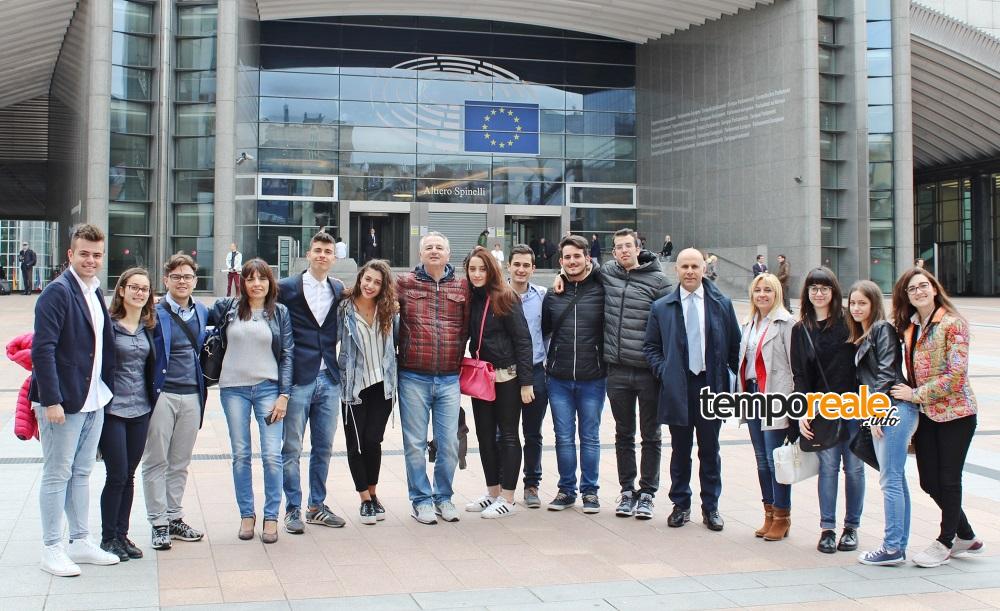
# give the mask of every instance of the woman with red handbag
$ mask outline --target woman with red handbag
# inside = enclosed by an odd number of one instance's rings
[[[481,512],[481,518],[492,519],[513,515],[514,509],[514,494],[520,470],[522,450],[519,434],[519,423],[522,404],[528,404],[534,399],[531,337],[518,295],[505,283],[499,263],[484,247],[476,247],[465,261],[465,272],[471,286],[472,300],[469,321],[469,352],[474,356],[463,363],[462,380],[463,392],[472,393],[473,413],[487,487],[487,494],[465,506],[468,512]],[[490,364],[495,374],[494,399],[480,398],[489,396],[486,379]],[[476,379],[470,378],[466,372],[477,371]]]

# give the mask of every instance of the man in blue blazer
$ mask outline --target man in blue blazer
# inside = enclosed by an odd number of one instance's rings
[[[154,388],[156,399],[148,430],[142,473],[148,518],[152,527],[152,548],[159,550],[171,549],[171,540],[199,541],[204,535],[183,521],[182,502],[190,463],[197,435],[202,423],[206,399],[206,389],[199,358],[205,340],[208,315],[207,308],[191,297],[197,282],[197,264],[189,255],[178,254],[171,257],[164,266],[164,284],[168,292],[156,307],[157,324],[154,334],[156,353]]]
[[[97,276],[103,264],[105,237],[100,229],[91,225],[80,225],[74,232],[68,254],[70,267],[46,287],[36,303],[32,350],[33,372],[29,395],[38,421],[43,457],[43,468],[40,489],[40,510],[43,534],[41,569],[56,576],[75,576],[80,574],[79,564],[111,565],[119,562],[118,556],[104,551],[90,540],[88,526],[89,476],[94,464],[104,420],[104,408],[112,399],[115,361],[114,340],[110,319]],[[62,518],[64,510],[69,524],[69,545],[62,545]]]
[[[675,507],[668,518],[668,526],[681,527],[690,519],[692,458],[693,438],[697,434],[702,513],[704,522],[712,531],[722,531],[724,524],[718,510],[718,502],[721,491],[721,458],[719,452],[720,420],[704,418],[699,408],[699,392],[706,385],[715,393],[731,391],[730,380],[737,370],[741,333],[731,301],[718,290],[711,281],[704,278],[705,260],[700,250],[689,248],[680,252],[675,264],[679,280],[677,289],[653,303],[646,331],[644,352],[653,372],[661,382],[658,406],[659,423],[669,425],[672,450],[670,464],[671,485],[669,496]]]

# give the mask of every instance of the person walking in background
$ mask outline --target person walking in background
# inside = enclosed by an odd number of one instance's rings
[[[905,465],[908,445],[918,423],[919,411],[911,402],[897,400],[894,405],[897,422],[891,426],[871,425],[871,434],[880,475],[879,480],[883,495],[884,519],[885,528],[882,545],[875,550],[859,554],[858,562],[868,565],[898,565],[905,562],[910,529],[911,507],[909,492],[905,474]],[[869,392],[890,394],[894,386],[905,383],[902,366],[903,360],[899,337],[895,328],[885,317],[882,293],[879,287],[869,279],[855,282],[848,293],[849,327],[849,341],[856,347],[857,379],[859,385],[867,386]]]
[[[794,386],[791,364],[791,337],[794,320],[781,303],[782,288],[778,278],[765,272],[753,279],[749,288],[750,311],[742,329],[742,338],[739,351],[739,392],[791,394]],[[786,439],[789,420],[785,415],[769,424],[760,418],[746,419],[754,452],[764,511],[764,523],[754,534],[766,541],[779,541],[788,536],[790,525],[791,486],[776,481],[773,453]]]
[[[115,356],[115,346],[111,323],[99,286],[98,274],[104,262],[105,240],[103,232],[93,225],[80,225],[73,233],[68,253],[70,269],[47,286],[35,304],[34,334],[31,351],[33,373],[29,394],[38,423],[43,460],[39,497],[43,544],[40,569],[55,576],[75,576],[81,573],[79,564],[113,565],[120,561],[118,555],[103,550],[89,539],[89,477],[94,464],[104,420],[104,407],[113,399]],[[62,544],[64,511],[69,525],[69,544]]]
[[[243,265],[243,258],[242,253],[238,251],[236,243],[230,243],[230,252],[226,254],[227,272],[227,288],[226,297],[231,296],[233,287],[235,287],[236,296],[239,297],[242,289],[240,271]]]
[[[342,418],[347,448],[349,468],[361,501],[359,515],[361,523],[370,525],[385,519],[385,510],[378,499],[376,489],[379,479],[382,455],[381,445],[397,392],[397,368],[396,351],[398,331],[398,305],[394,278],[387,262],[376,260],[367,263],[359,270],[353,287],[344,292],[346,296],[338,308],[338,334],[341,339],[338,364],[342,374]]]
[[[730,380],[737,370],[740,339],[740,331],[731,300],[720,292],[711,281],[705,281],[706,264],[703,254],[693,247],[679,252],[675,265],[680,284],[674,291],[653,303],[645,334],[644,351],[652,371],[661,382],[658,406],[660,424],[668,424],[671,436],[670,493],[673,509],[667,521],[668,527],[681,527],[690,520],[692,453],[694,438],[697,434],[701,504],[703,522],[711,531],[720,531],[725,527],[718,506],[722,486],[719,435],[722,421],[705,419],[699,408],[699,392],[705,386],[715,393],[731,391]]]
[[[364,237],[363,246],[363,264],[370,260],[380,258],[380,242],[376,235],[376,231],[374,227],[371,227],[368,234]]]
[[[835,274],[829,268],[819,267],[807,273],[801,297],[801,320],[793,327],[792,346],[792,366],[795,392],[803,393],[814,392],[835,393],[856,392],[858,387],[855,371],[856,347],[848,341],[849,336],[841,289]],[[850,449],[850,443],[860,428],[860,420],[828,420],[818,419],[811,421],[804,419],[799,421],[800,433],[808,440],[814,439],[818,433],[823,438],[832,427],[833,445],[818,450],[819,466],[818,488],[821,536],[817,546],[819,552],[831,554],[841,551],[855,551],[858,546],[858,532],[863,509],[865,484],[864,463]],[[843,531],[838,542],[835,534],[839,472],[842,464],[845,477],[846,512]]]
[[[779,264],[776,276],[782,288],[783,304],[784,308],[791,313],[789,285],[790,277],[790,267],[784,254],[778,254],[777,259]]]
[[[344,243],[342,237],[338,236],[337,235],[335,245],[335,256],[337,260],[346,260],[348,257],[348,248],[346,243]]]
[[[718,256],[710,252],[705,260],[705,268],[704,277],[714,282],[718,279]]]
[[[484,248],[486,248],[488,243],[489,231],[484,229],[480,234],[477,240],[477,246]]]
[[[512,249],[509,262],[510,286],[519,295],[532,343],[532,359],[533,401],[521,406],[523,441],[524,504],[530,508],[539,508],[542,504],[537,492],[541,481],[542,426],[547,408],[548,398],[545,370],[545,346],[542,328],[542,305],[546,292],[545,288],[530,282],[536,268],[533,250],[522,243]]]
[[[497,262],[501,270],[502,270],[505,263],[505,259],[503,251],[499,242],[496,242],[493,249],[490,254],[492,255]]]
[[[254,538],[256,518],[254,503],[252,466],[251,423],[255,419],[258,425],[265,497],[261,541],[267,545],[278,540],[278,521],[281,505],[283,470],[282,460],[283,424],[292,387],[294,346],[291,318],[286,306],[277,302],[278,287],[269,264],[256,257],[242,266],[241,279],[245,290],[238,299],[219,298],[210,314],[209,323],[220,328],[226,348],[219,378],[220,397],[229,432],[232,452],[232,470],[237,503],[241,517],[238,538],[246,541]]]
[[[665,261],[669,262],[672,255],[673,247],[671,237],[668,233],[665,237],[663,245],[661,249],[661,255]]]
[[[969,325],[958,312],[936,277],[924,269],[914,268],[902,274],[895,284],[892,298],[894,323],[898,333],[903,337],[908,379],[892,388],[891,395],[895,400],[911,402],[920,407],[919,423],[913,440],[921,489],[930,495],[941,510],[940,535],[924,550],[914,556],[913,562],[922,567],[934,567],[948,562],[950,558],[981,553],[985,544],[976,535],[962,507],[962,478],[965,462],[977,425],[977,402],[968,379],[969,347]]]
[[[157,550],[169,550],[173,539],[191,542],[201,541],[203,533],[185,523],[182,503],[195,442],[203,421],[207,392],[199,358],[206,336],[208,312],[204,305],[192,298],[192,293],[197,281],[197,264],[189,255],[179,254],[170,257],[163,269],[163,279],[167,293],[156,306],[157,323],[154,336],[156,359],[154,386],[158,394],[150,421],[143,461],[142,477],[148,519],[152,527],[152,547]]]
[[[601,258],[602,250],[599,237],[596,233],[592,235],[590,246],[590,257],[594,265],[599,267],[601,264]]]
[[[756,260],[752,268],[752,272],[755,277],[768,271],[768,267],[767,266],[763,255],[757,255]]]
[[[150,280],[147,270],[140,268],[131,268],[122,273],[115,288],[109,312],[112,323],[115,353],[115,396],[105,408],[105,418],[99,446],[106,469],[105,485],[101,495],[102,533],[101,549],[118,556],[121,561],[143,558],[143,553],[128,537],[130,516],[134,494],[134,475],[144,452],[151,413],[156,400],[154,384],[156,356],[154,330],[157,323]]]
[[[550,269],[552,265],[552,258],[556,252],[556,247],[551,243],[547,241],[545,237],[540,237],[535,251],[536,259],[536,267],[539,269]]]
[[[335,243],[331,234],[321,231],[313,236],[306,256],[309,266],[303,273],[282,279],[278,284],[278,301],[287,308],[291,318],[293,334],[293,382],[284,423],[282,451],[283,473],[282,484],[286,501],[284,525],[289,534],[302,534],[305,530],[302,513],[303,493],[300,472],[303,439],[308,424],[311,443],[308,474],[309,492],[304,522],[336,528],[342,527],[347,523],[326,505],[327,482],[341,394],[336,349],[338,339],[335,307],[344,289],[343,282],[328,275],[335,260]]]
[[[28,242],[23,242],[21,249],[18,254],[18,260],[22,278],[22,294],[29,295],[33,292],[33,269],[37,262],[37,258],[36,254],[29,246]]]

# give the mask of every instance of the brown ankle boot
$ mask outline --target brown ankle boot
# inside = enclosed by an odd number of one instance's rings
[[[788,536],[791,524],[790,515],[790,510],[784,509],[774,509],[773,522],[770,529],[763,537],[765,541],[779,541]]]
[[[763,526],[759,529],[755,531],[755,537],[762,537],[771,529],[773,521],[774,513],[773,505],[764,503],[765,520]]]

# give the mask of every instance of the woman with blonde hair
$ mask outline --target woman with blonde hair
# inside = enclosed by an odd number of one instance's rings
[[[773,274],[764,273],[754,278],[749,287],[750,311],[742,330],[742,339],[739,350],[739,388],[741,392],[760,393],[789,393],[795,390],[790,359],[793,318],[783,305],[781,282]],[[766,541],[778,541],[787,537],[790,527],[791,486],[778,483],[775,477],[773,451],[785,442],[789,420],[785,415],[768,423],[759,417],[746,419],[755,455],[765,517],[763,526],[754,533]]]

